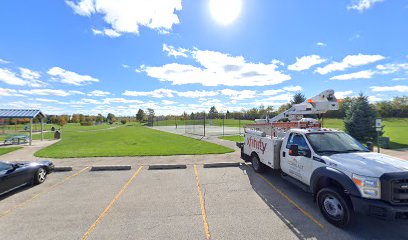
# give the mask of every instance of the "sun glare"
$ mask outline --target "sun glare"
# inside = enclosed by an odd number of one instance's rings
[[[240,14],[242,7],[242,0],[210,0],[209,5],[210,11],[213,18],[218,22],[224,25],[227,25],[232,23],[237,19]]]

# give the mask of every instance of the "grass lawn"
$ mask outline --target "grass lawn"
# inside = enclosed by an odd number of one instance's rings
[[[384,132],[383,137],[390,137],[390,149],[404,148],[408,148],[408,118],[385,118],[381,120],[384,127]],[[344,130],[344,124],[342,119],[324,119],[324,127],[337,129]]]
[[[89,127],[72,128],[63,130],[62,140],[50,146],[35,153],[35,156],[40,157],[58,158],[81,157],[114,156],[159,156],[197,154],[212,154],[234,152],[232,149],[218,145],[174,134],[159,131],[136,125],[127,125],[115,128],[107,129],[88,129]]]
[[[244,137],[239,135],[235,135],[231,136],[223,136],[219,137],[220,139],[227,140],[235,142],[242,142],[244,141]]]
[[[21,149],[23,147],[5,147],[7,148],[2,147],[1,149],[0,147],[0,155],[3,155],[7,153]]]

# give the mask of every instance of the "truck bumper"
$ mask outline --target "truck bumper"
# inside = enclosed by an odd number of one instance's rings
[[[367,199],[351,196],[350,195],[355,212],[358,213],[375,217],[387,220],[408,219],[408,205],[402,206],[392,205],[388,203],[384,202],[380,200],[375,200]]]
[[[248,155],[244,153],[244,143],[242,142],[236,142],[236,145],[239,149],[240,147],[241,153],[241,160],[242,158],[245,162],[249,162],[251,161],[251,157]]]

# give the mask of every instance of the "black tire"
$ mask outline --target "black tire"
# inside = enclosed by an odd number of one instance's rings
[[[253,154],[251,158],[252,166],[255,171],[256,172],[260,173],[265,171],[266,167],[265,164],[262,163],[259,159],[259,157],[255,154]]]
[[[326,188],[320,189],[317,195],[317,203],[322,214],[327,221],[334,225],[338,227],[343,228],[347,227],[351,222],[354,215],[353,207],[349,198],[340,188],[330,187]]]
[[[34,176],[34,184],[39,184],[43,183],[46,179],[47,175],[47,173],[46,169],[42,168],[39,168],[36,172]]]

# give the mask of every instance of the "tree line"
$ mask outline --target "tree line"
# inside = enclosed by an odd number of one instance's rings
[[[164,115],[156,117],[156,121],[165,120],[171,120],[176,118],[182,120],[204,119],[204,117],[211,119],[221,118],[249,120],[260,119],[268,117],[271,118],[285,111],[294,105],[306,101],[305,96],[301,93],[296,93],[288,104],[284,104],[277,108],[273,106],[259,106],[248,109],[242,109],[239,111],[233,111],[219,112],[214,105],[212,106],[207,113],[203,112],[192,112],[189,114],[185,112],[181,115]],[[396,97],[388,101],[381,101],[374,103],[368,103],[375,111],[377,117],[387,118],[392,117],[408,118],[408,97],[404,96],[402,97]],[[367,97],[365,96],[361,95],[356,97],[346,97],[339,102],[339,111],[330,111],[324,114],[323,117],[328,118],[339,118],[344,119],[348,110],[350,109],[352,102],[362,96]]]

